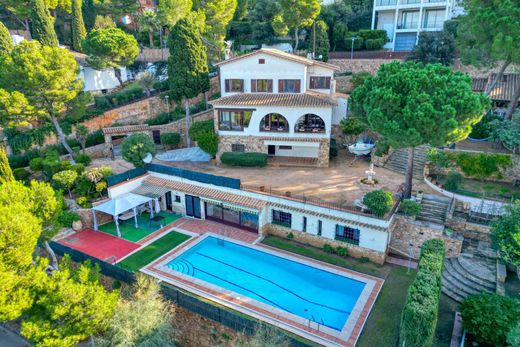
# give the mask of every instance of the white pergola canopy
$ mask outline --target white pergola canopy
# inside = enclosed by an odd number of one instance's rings
[[[97,206],[92,207],[94,230],[98,230],[96,215],[96,211],[97,211],[109,214],[113,216],[117,231],[118,237],[122,237],[120,233],[119,228],[118,216],[123,213],[128,211],[133,210],[135,226],[136,228],[138,227],[137,220],[137,212],[135,208],[149,202],[151,214],[151,218],[153,218],[153,208],[152,204],[153,198],[137,194],[128,193],[117,197]]]

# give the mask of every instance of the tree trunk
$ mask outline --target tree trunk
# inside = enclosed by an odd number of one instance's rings
[[[153,31],[151,30],[150,29],[148,33],[149,39],[150,48],[153,48],[154,46],[154,44]]]
[[[44,245],[46,249],[46,250],[51,258],[51,261],[50,265],[54,270],[58,270],[58,261],[55,253],[50,246],[47,240],[46,242],[45,240]]]
[[[56,117],[53,114],[51,117],[51,120],[57,132],[61,143],[67,151],[71,156],[72,158],[74,153],[68,143]]]
[[[295,55],[298,48],[299,42],[298,32],[298,28],[295,28],[295,39],[294,52],[293,52]]]
[[[185,102],[185,112],[186,130],[186,144],[188,148],[191,147],[191,141],[189,137],[190,118],[189,101],[189,99],[186,99]]]
[[[513,94],[511,99],[510,100],[509,105],[506,112],[505,117],[506,120],[511,120],[514,113],[516,109],[520,96],[520,80],[519,82],[516,89]]]
[[[408,199],[411,197],[412,187],[413,174],[414,156],[414,147],[409,147],[408,150],[407,169],[405,175],[405,189],[403,193],[403,198]]]
[[[115,76],[118,80],[120,84],[121,87],[123,87],[123,81],[121,75],[121,71],[118,67],[114,67],[114,70]]]
[[[509,66],[511,62],[507,60],[502,64],[502,65],[499,71],[495,77],[492,81],[490,85],[487,86],[484,92],[485,95],[489,95],[503,75],[505,70]]]

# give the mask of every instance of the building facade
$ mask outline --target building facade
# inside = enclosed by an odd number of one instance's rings
[[[377,29],[386,30],[389,40],[385,47],[396,51],[411,51],[416,44],[420,33],[424,31],[434,32],[442,30],[444,22],[463,13],[463,9],[460,0],[374,0],[372,23],[372,29]]]
[[[252,53],[226,60],[218,64],[220,71],[221,98],[213,101],[215,125],[220,141],[217,159],[225,152],[257,152],[266,153],[271,157],[285,160],[305,158],[315,166],[328,166],[328,155],[332,127],[338,124],[341,119],[346,116],[346,96],[335,93],[334,73],[336,66],[272,49],[261,49]]]

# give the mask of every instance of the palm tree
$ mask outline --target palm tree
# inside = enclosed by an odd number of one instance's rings
[[[140,31],[147,31],[149,36],[149,44],[152,49],[154,45],[153,37],[154,31],[161,29],[161,24],[159,19],[156,13],[152,10],[144,10],[138,18],[138,26]]]

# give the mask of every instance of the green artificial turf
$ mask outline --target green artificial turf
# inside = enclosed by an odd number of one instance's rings
[[[117,265],[134,272],[155,260],[177,246],[190,238],[190,236],[173,231],[171,232],[131,255],[119,263]]]
[[[149,214],[145,212],[138,216],[138,228],[135,228],[133,218],[128,220],[123,223],[120,222],[119,227],[122,238],[129,241],[136,242],[149,235],[159,229],[161,225],[165,226],[172,223],[183,216],[162,211],[156,214],[165,218],[160,222],[151,222]],[[114,222],[110,222],[99,226],[99,230],[112,235],[117,235],[116,227]]]

